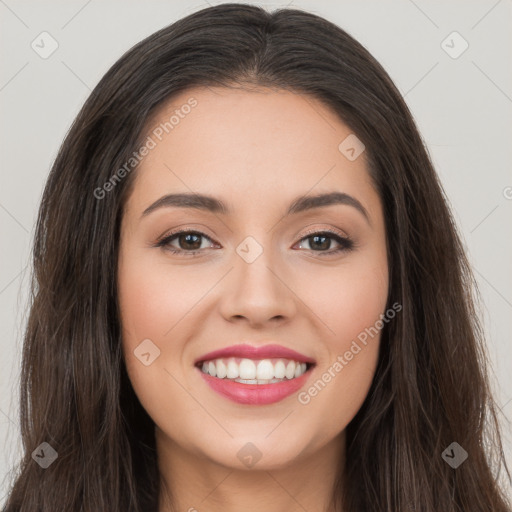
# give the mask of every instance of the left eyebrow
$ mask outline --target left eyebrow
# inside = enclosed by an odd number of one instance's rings
[[[141,217],[147,216],[152,212],[163,207],[176,207],[198,209],[208,211],[215,213],[228,214],[232,212],[223,201],[212,196],[200,194],[178,193],[164,195],[145,209]],[[326,193],[313,196],[300,196],[291,203],[286,214],[287,215],[295,214],[316,208],[325,207],[338,204],[351,206],[358,210],[370,224],[368,212],[360,202],[355,198],[345,193],[337,192]]]
[[[355,198],[345,193],[337,192],[331,192],[333,193],[321,194],[314,196],[301,196],[294,200],[287,211],[287,215],[298,213],[310,209],[329,206],[339,204],[351,206],[358,210],[363,215],[369,224],[369,214],[362,204]]]

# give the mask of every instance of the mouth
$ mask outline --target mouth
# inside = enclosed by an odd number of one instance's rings
[[[196,367],[200,369],[202,373],[218,379],[228,380],[245,384],[260,385],[273,384],[297,378],[306,373],[314,364],[292,360],[278,358],[256,360],[245,358],[232,358],[219,358],[212,360],[208,360],[197,363]]]
[[[277,345],[269,345],[261,347],[254,347],[247,345],[237,345],[228,349],[213,352],[196,360],[195,365],[201,376],[210,388],[226,398],[238,403],[256,405],[271,404],[284,399],[300,389],[308,379],[315,364],[314,360],[296,352]]]

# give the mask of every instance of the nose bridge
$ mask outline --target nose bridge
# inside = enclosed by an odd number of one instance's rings
[[[240,242],[235,249],[234,260],[234,268],[230,275],[230,283],[227,289],[223,306],[223,314],[226,318],[242,316],[255,323],[263,323],[276,317],[283,318],[291,317],[295,309],[293,294],[285,284],[285,279],[281,275],[283,266],[279,260],[279,251],[270,246],[271,237],[268,233],[257,237],[248,236]]]

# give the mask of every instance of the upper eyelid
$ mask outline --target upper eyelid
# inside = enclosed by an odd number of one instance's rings
[[[346,234],[344,233],[340,230],[338,230],[330,228],[313,228],[302,235],[301,240],[305,238],[314,234],[323,233],[327,233],[327,234],[339,236],[341,238],[351,238]]]
[[[215,242],[215,241],[212,237],[201,231],[196,229],[190,229],[184,228],[186,229],[182,229],[175,231],[168,232],[159,238],[157,241],[158,242],[164,241],[168,239],[184,233],[193,233],[208,239],[209,240],[213,242]]]

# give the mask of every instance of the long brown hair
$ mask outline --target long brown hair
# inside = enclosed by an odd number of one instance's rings
[[[96,86],[72,125],[50,172],[40,207],[33,250],[34,269],[31,307],[24,340],[21,385],[20,417],[24,456],[13,472],[13,483],[4,512],[64,511],[125,512],[157,512],[160,486],[152,421],[139,402],[131,386],[122,359],[116,280],[120,220],[136,168],[101,197],[97,193],[141,146],[146,121],[174,94],[194,86],[265,86],[281,88],[318,99],[335,111],[366,146],[371,175],[384,207],[390,268],[388,304],[401,303],[403,312],[383,328],[378,368],[365,402],[347,428],[346,472],[333,490],[333,504],[347,512],[443,511],[506,512],[511,510],[497,477],[501,467],[512,480],[504,458],[496,410],[488,380],[488,362],[481,328],[475,310],[475,283],[440,183],[407,106],[386,72],[364,47],[342,29],[320,17],[300,10],[282,9],[270,13],[259,7],[229,3],[207,8],[186,17],[143,40],[119,59]],[[30,454],[44,441],[58,452],[58,457],[44,470]],[[441,455],[455,441],[468,453],[468,459],[454,470]]]

